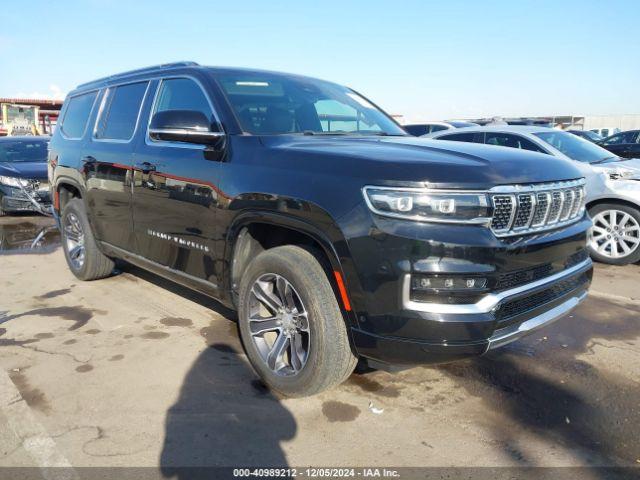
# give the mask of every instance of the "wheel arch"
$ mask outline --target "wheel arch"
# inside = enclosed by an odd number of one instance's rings
[[[622,198],[608,197],[603,197],[591,201],[586,204],[586,209],[589,210],[593,208],[598,205],[605,204],[616,204],[623,205],[636,210],[640,212],[640,205],[631,201]]]
[[[225,280],[233,303],[237,305],[237,291],[240,279],[252,259],[263,251],[277,246],[288,245],[297,245],[317,251],[322,256],[321,261],[336,295],[339,305],[348,324],[355,323],[340,257],[335,245],[328,235],[315,226],[302,219],[288,215],[274,212],[255,211],[243,213],[236,218],[228,231],[226,243],[227,247],[225,252],[226,276]]]

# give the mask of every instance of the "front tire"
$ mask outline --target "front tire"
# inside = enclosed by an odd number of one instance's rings
[[[614,265],[624,265],[640,261],[640,211],[630,206],[619,204],[600,204],[589,209],[589,214],[593,221],[593,226],[589,233],[588,247],[591,255],[596,261]]]
[[[351,349],[346,325],[333,290],[324,269],[312,253],[298,246],[286,245],[261,252],[249,265],[240,282],[239,303],[239,324],[241,337],[251,364],[269,387],[288,396],[297,397],[313,395],[343,382],[354,370],[357,360]]]
[[[114,266],[114,261],[100,252],[90,227],[82,200],[77,198],[73,198],[67,202],[62,211],[61,218],[62,234],[62,243],[66,261],[73,274],[80,280],[87,281],[105,278],[112,273]]]

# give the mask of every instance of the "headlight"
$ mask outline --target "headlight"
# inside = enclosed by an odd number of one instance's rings
[[[632,170],[626,168],[616,167],[593,167],[598,171],[605,175],[606,178],[610,180],[615,180],[628,178],[632,177],[636,173]]]
[[[20,188],[18,187],[23,187],[28,185],[28,180],[14,177],[4,176],[0,176],[0,184],[2,184],[13,187]]]
[[[422,189],[383,187],[366,187],[363,189],[366,202],[372,212],[381,215],[428,222],[485,224],[490,223],[490,208],[486,194],[470,192],[454,192]]]

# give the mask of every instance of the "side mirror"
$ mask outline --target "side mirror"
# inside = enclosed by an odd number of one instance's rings
[[[225,135],[219,125],[211,122],[209,118],[203,113],[199,111],[181,110],[167,110],[155,114],[152,118],[149,127],[149,135],[152,140],[170,141],[204,145],[207,145],[220,150],[224,148],[225,140]]]

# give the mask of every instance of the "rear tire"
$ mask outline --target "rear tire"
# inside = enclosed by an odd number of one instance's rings
[[[62,243],[66,261],[73,274],[80,280],[87,281],[104,278],[110,275],[114,268],[114,261],[100,252],[90,227],[82,200],[77,198],[73,198],[67,202],[62,211],[60,220],[62,228]]]
[[[640,210],[626,205],[613,203],[611,204],[599,204],[588,210],[594,224],[589,233],[588,249],[593,259],[600,262],[615,265],[624,265],[640,261]]]
[[[240,282],[239,301],[239,327],[242,340],[250,363],[269,387],[287,396],[298,397],[313,395],[343,382],[354,370],[358,359],[351,350],[347,327],[332,287],[322,266],[312,253],[298,246],[288,245],[267,250],[259,254],[249,265]]]

